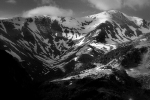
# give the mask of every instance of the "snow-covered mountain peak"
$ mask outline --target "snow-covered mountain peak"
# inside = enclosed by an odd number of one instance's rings
[[[96,18],[111,18],[115,16],[117,16],[123,15],[125,14],[117,10],[107,10],[109,11],[105,11],[100,13],[87,16],[87,17]],[[118,18],[119,18],[120,17],[118,17]]]
[[[101,54],[106,54],[111,51],[117,49],[119,45],[125,44],[135,40],[141,37],[141,36],[150,32],[149,23],[145,20],[135,17],[130,17],[119,11],[111,10],[96,14],[85,17],[79,18],[68,17],[52,16],[47,16],[47,15],[31,17],[26,18],[18,17],[10,19],[6,19],[0,20],[0,42],[2,42],[4,49],[7,45],[8,50],[5,50],[14,57],[15,57],[21,62],[26,61],[32,66],[33,66],[30,61],[34,60],[41,63],[39,65],[41,69],[39,74],[46,75],[49,73],[57,73],[57,71],[64,73],[68,73],[74,69],[75,65],[74,64],[70,70],[68,67],[71,62],[75,62],[73,59],[82,57],[82,55],[87,54],[89,59],[90,59],[96,55]],[[36,69],[35,72],[36,74]]]
[[[146,27],[147,25],[147,28],[150,27],[148,23],[150,22],[145,23],[147,22],[144,22],[145,20],[141,18],[133,16],[129,16],[126,14],[120,11],[116,10],[107,10],[109,11],[105,11],[97,14],[90,15],[84,18],[91,18],[97,20],[95,19],[100,20],[105,20],[106,22],[106,20],[110,22],[112,22],[113,21],[123,25],[126,24],[132,25],[135,24],[134,27],[135,25],[140,27],[141,26],[145,26]]]

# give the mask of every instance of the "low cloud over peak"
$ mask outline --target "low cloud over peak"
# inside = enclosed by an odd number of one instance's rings
[[[149,6],[150,5],[150,1],[148,0],[85,0],[83,1],[88,1],[91,5],[93,7],[98,9],[99,10],[105,10],[116,9],[120,9],[127,6],[135,10],[138,8],[136,7],[140,8],[144,8],[142,7]]]
[[[23,17],[29,17],[36,16],[45,15],[60,16],[73,16],[73,11],[70,9],[64,9],[59,7],[54,1],[55,0],[34,0],[37,4],[38,7],[32,9],[23,13]]]
[[[23,17],[29,17],[42,15],[46,15],[61,16],[73,16],[73,11],[69,9],[63,9],[58,7],[52,6],[41,6],[43,7],[38,7],[30,10],[23,13]]]
[[[16,0],[8,0],[5,2],[12,4],[16,4],[17,3]]]
[[[37,6],[46,5],[54,5],[52,6],[56,5],[55,6],[57,5],[54,0],[33,0],[39,5]]]

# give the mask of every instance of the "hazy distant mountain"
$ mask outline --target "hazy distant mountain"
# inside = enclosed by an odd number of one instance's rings
[[[10,19],[0,19],[0,38],[1,60],[3,64],[3,68],[8,67],[5,70],[6,74],[12,74],[7,78],[15,78],[15,82],[21,84],[24,88],[32,86],[37,85],[33,90],[39,89],[36,95],[40,93],[41,99],[44,98],[43,100],[74,100],[78,99],[89,100],[150,100],[150,91],[149,93],[150,86],[150,22],[147,21],[141,18],[129,16],[119,11],[111,10],[100,13],[80,18],[53,16],[36,16],[31,18],[27,18],[17,17]],[[4,51],[13,56],[14,60],[8,55]],[[19,62],[18,65],[15,61]],[[6,72],[7,69],[10,72]]]

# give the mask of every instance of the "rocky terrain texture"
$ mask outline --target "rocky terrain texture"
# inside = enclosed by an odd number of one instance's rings
[[[2,80],[4,90],[3,95],[6,99],[10,98],[18,100],[25,100],[29,99],[38,100],[87,100],[150,100],[150,22],[138,17],[129,16],[119,11],[113,10],[109,10],[101,13],[80,18],[53,16],[38,16],[25,18],[17,17],[10,19],[0,19],[0,52]]]

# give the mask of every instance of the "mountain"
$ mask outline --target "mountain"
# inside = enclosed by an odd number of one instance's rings
[[[17,17],[10,19],[0,19],[0,38],[1,60],[3,65],[2,69],[6,67],[5,72],[7,71],[9,75],[10,74],[8,78],[12,77],[22,86],[26,88],[27,86],[30,91],[30,86],[35,93],[37,87],[40,88],[43,100],[73,100],[81,98],[85,100],[96,100],[101,97],[102,100],[133,100],[149,100],[150,78],[150,59],[149,61],[150,50],[149,45],[150,47],[150,22],[138,17],[132,17],[125,14],[119,11],[113,10],[109,10],[101,13],[80,18],[67,17],[53,16],[45,16],[47,15],[24,18],[22,17]],[[65,93],[64,91],[69,91]]]

